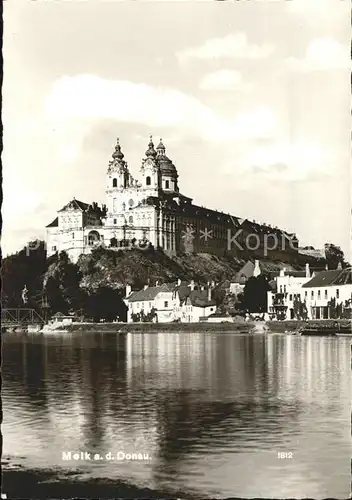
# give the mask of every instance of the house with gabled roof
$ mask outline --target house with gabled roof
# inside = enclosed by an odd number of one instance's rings
[[[145,285],[143,289],[136,291],[132,291],[130,286],[126,286],[126,296],[124,300],[128,308],[128,322],[141,321],[148,315],[148,321],[161,322],[159,323],[176,321],[183,322],[198,322],[216,312],[216,302],[212,296],[213,287],[210,283],[208,288],[196,286],[193,280],[189,284],[178,279],[178,282],[152,286]]]
[[[308,262],[304,270],[294,270],[284,267],[274,279],[274,283],[270,285],[271,290],[267,291],[267,312],[272,316],[277,316],[281,319],[295,319],[294,305],[296,300],[300,299],[301,295],[302,286],[311,280],[311,272]]]
[[[352,267],[343,269],[327,270],[317,273],[307,282],[302,287],[301,300],[307,304],[308,314],[311,319],[328,319],[331,315],[331,308],[338,306],[343,314],[343,309],[351,309],[352,303]]]
[[[150,321],[163,323],[164,322],[170,322],[174,320],[173,295],[173,285],[166,284],[151,286],[145,285],[143,289],[131,292],[130,286],[126,288],[126,296],[124,300],[128,308],[127,315],[127,321],[130,322],[143,321],[144,318],[149,316]]]
[[[198,286],[197,287],[193,281],[188,285],[181,283],[174,288],[174,314],[175,320],[182,322],[194,323],[198,322],[216,312],[216,302],[213,297],[213,284],[208,284],[207,288]]]

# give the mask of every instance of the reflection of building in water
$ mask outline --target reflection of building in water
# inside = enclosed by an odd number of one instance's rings
[[[127,335],[127,365],[128,381],[130,390],[141,382],[147,383],[152,376],[154,379],[149,381],[154,385],[156,375],[158,378],[158,382],[164,387],[182,387],[185,381],[192,380],[192,383],[201,384],[205,374],[204,372],[206,363],[204,358],[212,359],[212,345],[204,335],[196,334],[175,335],[167,333],[161,333],[149,335],[134,333]]]
[[[250,375],[251,365],[254,371],[256,363],[250,350],[246,345],[247,338],[231,335],[227,336],[225,341],[216,335],[205,335],[201,333],[183,334],[162,333],[149,335],[133,333],[127,335],[127,369],[129,390],[133,392],[146,384],[154,387],[156,383],[162,389],[182,389],[205,390],[208,398],[215,397],[220,397],[224,394],[242,394],[254,384],[254,377]],[[248,341],[253,345],[253,338]]]
[[[346,393],[346,384],[340,390],[340,385],[336,383],[336,377],[342,378],[348,367],[348,360],[347,351],[342,345],[337,343],[335,339],[306,337],[284,336],[268,336],[266,340],[266,359],[269,390],[274,392],[281,399],[309,401],[325,405],[331,397],[332,386],[336,386],[341,393]],[[331,370],[326,370],[327,365],[333,367]]]

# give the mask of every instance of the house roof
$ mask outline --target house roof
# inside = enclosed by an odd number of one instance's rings
[[[284,273],[285,276],[300,277],[305,277],[306,275],[306,271],[304,270],[299,271],[295,270],[294,271],[288,270],[287,269]],[[281,273],[278,273],[278,277],[280,274]]]
[[[296,277],[305,277],[306,275],[306,271],[304,270],[305,271],[301,270],[303,271],[289,271],[284,274],[288,274],[289,276]]]
[[[301,286],[305,288],[320,287],[338,285],[351,284],[351,268],[347,268],[342,270],[328,270],[319,272],[309,281]]]
[[[207,223],[222,225],[229,228],[236,228],[241,227],[250,232],[261,234],[266,234],[270,233],[279,236],[283,235],[287,239],[297,240],[295,233],[289,233],[279,228],[269,226],[266,224],[262,224],[235,216],[228,213],[221,212],[193,204],[191,199],[179,193],[175,196],[174,194],[163,193],[161,198],[153,196],[147,197],[141,204],[158,206],[162,205],[171,212],[181,214],[185,217],[195,218],[202,217]]]
[[[58,217],[56,217],[51,223],[46,226],[47,228],[50,227],[58,227]]]
[[[192,306],[199,307],[203,307],[214,306],[216,305],[216,301],[212,299],[210,301],[208,298],[208,291],[206,290],[192,290],[189,295],[189,299],[192,305]]]
[[[90,205],[84,202],[74,199],[68,203],[61,209],[57,212],[65,211],[70,208],[75,210],[86,211]]]
[[[334,283],[334,285],[339,285],[352,284],[352,268],[346,268],[341,271],[340,274],[336,279]]]
[[[177,292],[181,303],[190,295],[191,291],[190,287],[186,284],[181,284],[175,288],[175,292]]]
[[[288,264],[282,263],[274,263],[269,261],[263,260],[259,260],[259,266],[262,273],[268,274],[272,277],[279,276],[282,269],[286,268],[285,274],[295,276],[305,276],[305,271],[296,271],[293,267]],[[246,282],[249,278],[253,276],[253,272],[256,264],[249,259],[240,270],[236,274],[232,281],[233,282],[242,284]]]
[[[255,267],[253,262],[249,261],[247,261],[245,265],[236,273],[234,280],[235,283],[242,283],[246,281],[251,277],[253,276],[254,267]]]
[[[149,301],[154,300],[157,295],[161,292],[166,292],[171,291],[171,287],[166,284],[165,284],[158,286],[154,287],[150,287],[132,293],[127,299],[130,302],[136,302]]]

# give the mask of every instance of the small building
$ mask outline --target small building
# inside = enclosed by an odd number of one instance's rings
[[[212,297],[212,292],[213,288],[209,285],[207,289],[206,288],[196,288],[193,280],[189,285],[180,285],[174,289],[174,315],[176,321],[192,323],[198,322],[209,316],[216,311],[216,302]]]
[[[78,321],[78,317],[71,315],[65,315],[61,312],[57,312],[51,317],[50,324],[53,326],[57,326],[61,325],[66,326]]]
[[[301,300],[305,302],[307,306],[309,319],[327,319],[344,316],[344,310],[351,310],[352,300],[352,268],[346,268],[344,269],[328,270],[317,273],[314,277],[302,286],[301,296]]]
[[[229,292],[236,295],[243,292],[245,285],[249,278],[258,276],[261,274],[265,275],[270,281],[278,276],[283,271],[286,273],[294,273],[295,271],[293,267],[287,264],[279,263],[274,263],[269,261],[263,260],[253,260],[255,261],[248,260],[240,270],[239,270],[231,281],[230,285]]]
[[[130,285],[126,287],[126,296],[124,300],[128,308],[128,322],[139,321],[171,322],[175,321],[184,322],[198,322],[207,317],[216,311],[216,302],[212,297],[212,291],[215,283],[210,284],[207,288],[195,285],[193,280],[189,283],[178,280],[176,283],[164,284],[152,287],[147,285],[141,290],[132,292]]]
[[[173,310],[173,286],[166,284],[153,286],[146,286],[141,290],[132,292],[130,286],[126,287],[126,297],[124,300],[128,308],[127,317],[127,322],[142,321],[146,319],[150,321],[159,322],[170,322],[174,320]]]
[[[282,320],[295,319],[295,301],[301,299],[301,294],[302,286],[311,279],[311,272],[308,264],[307,263],[305,271],[287,271],[286,268],[282,269],[277,277],[269,283],[271,290],[267,292],[268,305],[267,310],[270,316]]]
[[[234,318],[230,315],[229,314],[219,313],[215,312],[207,317],[206,319],[208,323],[223,323],[234,322]]]

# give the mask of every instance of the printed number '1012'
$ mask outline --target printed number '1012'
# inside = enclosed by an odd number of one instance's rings
[[[277,454],[277,458],[280,459],[289,459],[293,458],[293,453],[291,452],[278,452]]]

